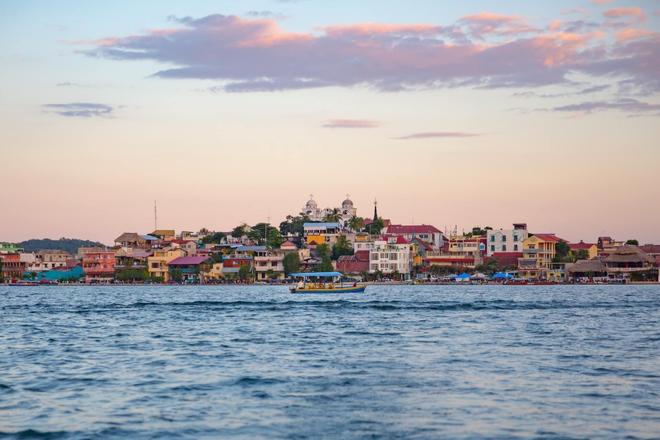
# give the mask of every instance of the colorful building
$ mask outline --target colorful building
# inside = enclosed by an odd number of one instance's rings
[[[578,243],[568,243],[571,252],[576,258],[580,252],[583,251],[586,253],[587,259],[595,259],[598,255],[598,249],[597,244],[593,243],[585,243],[583,240]]]
[[[164,283],[170,281],[168,263],[173,260],[185,256],[185,250],[178,248],[168,248],[155,250],[154,251],[153,255],[148,257],[147,261],[149,276],[153,279],[162,279]]]
[[[0,254],[0,260],[2,263],[2,277],[5,282],[9,282],[21,280],[25,273],[25,262],[21,261],[20,253],[7,253],[5,254]]]
[[[518,271],[519,277],[526,279],[547,279],[554,259],[556,255],[556,244],[562,240],[552,233],[541,233],[537,234],[533,234],[523,241],[523,256],[518,261]]]
[[[314,246],[322,244],[326,244],[331,245],[335,243],[342,229],[341,223],[335,222],[309,222],[303,224],[305,243],[309,246]]]
[[[381,272],[385,274],[392,274],[397,273],[405,278],[409,278],[412,270],[412,255],[410,242],[401,236],[383,236],[379,239],[374,241],[372,247],[369,252],[369,273]]]
[[[84,253],[82,257],[82,266],[85,277],[85,282],[89,283],[100,282],[112,282],[114,279],[115,255],[115,251],[111,250],[92,250]]]
[[[529,235],[526,223],[517,223],[513,225],[513,229],[509,229],[487,230],[487,248],[486,250],[487,256],[491,256],[495,253],[522,252],[522,244]]]
[[[201,277],[201,273],[209,269],[202,266],[209,261],[209,257],[201,256],[184,256],[175,259],[168,262],[169,280],[179,281],[186,283],[195,283],[200,281]]]
[[[430,244],[437,250],[443,246],[444,236],[442,232],[434,226],[425,224],[415,225],[403,225],[399,224],[397,225],[391,224],[385,228],[385,234],[389,235],[402,236],[408,241],[413,241],[414,239],[418,239]]]

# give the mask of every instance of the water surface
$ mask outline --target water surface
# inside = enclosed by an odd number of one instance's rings
[[[0,437],[81,439],[96,438],[310,438],[660,438],[660,286],[371,286],[363,296],[293,296],[283,287],[137,287],[109,286],[105,287],[0,287]]]

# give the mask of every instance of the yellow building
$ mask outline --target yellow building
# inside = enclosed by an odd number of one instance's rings
[[[553,234],[533,234],[523,241],[523,257],[518,260],[518,269],[519,277],[526,279],[547,279],[552,267],[552,262],[556,255],[556,244],[561,240]]]
[[[594,243],[586,243],[581,241],[578,243],[570,243],[569,246],[571,252],[576,258],[580,251],[586,251],[587,255],[587,259],[592,259],[597,257],[598,253],[598,246]]]
[[[150,277],[155,278],[161,278],[165,282],[169,282],[169,272],[168,263],[175,259],[186,255],[184,250],[180,248],[170,248],[166,249],[155,250],[153,255],[147,258],[148,269]]]

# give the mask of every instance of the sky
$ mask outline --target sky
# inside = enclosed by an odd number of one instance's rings
[[[507,1],[319,1],[313,0],[92,2],[11,0],[0,3],[0,228],[0,241],[71,237],[111,242],[124,231],[146,233],[154,230],[154,199],[158,205],[158,227],[180,230],[228,230],[241,223],[279,222],[288,214],[297,214],[312,193],[321,207],[338,206],[348,193],[362,216],[370,217],[376,198],[380,215],[398,223],[428,223],[443,229],[468,230],[475,225],[508,228],[513,222],[527,222],[531,232],[554,232],[564,239],[594,241],[601,235],[659,243],[660,234],[660,0]]]

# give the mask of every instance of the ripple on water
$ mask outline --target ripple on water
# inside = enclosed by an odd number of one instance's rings
[[[660,354],[660,288],[656,286],[371,286],[364,296],[291,296],[284,287],[74,286],[53,288],[0,288],[2,323],[0,343],[0,437],[85,439],[104,438],[533,438],[654,438],[660,430],[659,406]]]

